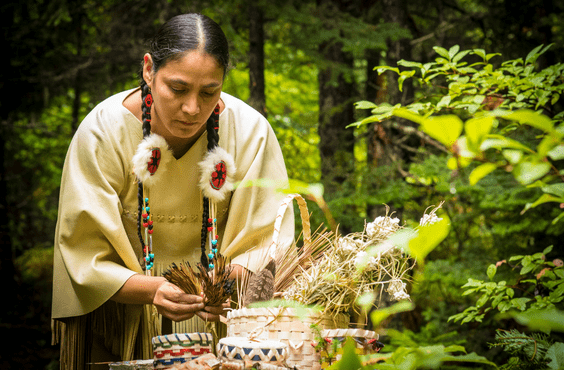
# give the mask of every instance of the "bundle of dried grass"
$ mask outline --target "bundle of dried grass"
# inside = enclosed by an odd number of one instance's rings
[[[204,304],[212,306],[218,306],[222,304],[230,298],[234,288],[234,279],[230,278],[233,268],[221,253],[217,253],[213,259],[214,268],[210,275],[210,272],[198,262],[196,272],[188,262],[184,262],[179,265],[172,263],[168,270],[163,273],[163,276],[170,282],[176,285],[188,294],[199,295],[203,292],[204,298]]]
[[[168,270],[163,273],[163,275],[170,283],[174,284],[184,291],[185,293],[193,295],[199,295],[202,290],[200,282],[198,277],[188,262],[185,261],[179,265],[172,263]]]
[[[396,300],[409,299],[406,289],[407,273],[414,265],[413,260],[400,249],[392,244],[390,237],[404,227],[400,225],[400,219],[391,216],[388,209],[386,215],[366,224],[362,232],[341,236],[323,231],[313,236],[311,249],[304,246],[302,250],[295,248],[282,257],[286,274],[277,279],[277,294],[285,299],[307,305],[316,305],[322,307],[325,313],[333,316],[339,313],[348,313],[351,309],[360,314],[360,308],[357,304],[358,298],[365,293],[378,293],[373,304],[378,308],[383,298],[383,293],[387,292],[390,298]],[[430,217],[436,218],[435,213],[440,206],[434,208],[429,215],[425,215],[421,220],[421,225],[425,224]]]
[[[200,264],[197,266],[199,270],[198,276],[204,296],[204,304],[212,306],[219,306],[226,302],[231,296],[233,292],[234,280],[230,278],[233,268],[230,263],[227,262],[225,258],[221,253],[217,253],[213,260],[214,268],[211,274],[208,274],[207,269]]]

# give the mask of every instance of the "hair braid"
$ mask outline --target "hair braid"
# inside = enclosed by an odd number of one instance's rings
[[[202,230],[201,228],[201,263],[207,270],[209,267],[209,260],[206,251],[206,244],[209,224],[209,199],[204,196],[203,201]],[[219,145],[219,128],[218,124],[219,118],[219,106],[216,107],[206,123],[207,137],[208,141],[207,148],[209,152]]]
[[[146,82],[142,78],[140,83],[141,90],[142,106],[141,104],[142,112],[142,125],[143,139],[147,137],[151,134],[151,110],[152,98],[150,95],[150,89]],[[143,252],[145,248],[145,242],[143,236],[141,225],[143,206],[143,199],[144,195],[143,188],[143,183],[139,180],[138,187],[138,212],[137,223],[138,235],[142,248]],[[145,268],[145,261],[143,258],[143,265]],[[147,104],[148,100],[151,103]]]

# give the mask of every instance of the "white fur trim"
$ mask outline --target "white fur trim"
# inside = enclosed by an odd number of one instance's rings
[[[199,164],[201,175],[199,185],[205,197],[206,197],[215,202],[219,202],[223,200],[227,194],[233,190],[235,174],[236,170],[233,158],[230,154],[220,147],[216,147],[205,155],[203,160]],[[211,184],[211,178],[217,164],[222,161],[225,163],[226,171],[226,177],[225,182],[220,189],[215,189]]]
[[[141,141],[132,160],[133,162],[133,171],[139,181],[143,182],[146,185],[156,182],[161,176],[160,176],[166,169],[167,165],[173,157],[173,155],[166,141],[162,136],[153,133]],[[157,170],[152,176],[148,169],[148,165],[151,160],[152,152],[153,148],[159,148],[161,152],[161,159]]]

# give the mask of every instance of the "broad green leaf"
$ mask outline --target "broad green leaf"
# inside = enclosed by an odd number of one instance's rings
[[[424,119],[421,125],[421,130],[430,136],[448,147],[450,147],[456,142],[462,131],[463,123],[459,117],[454,115],[444,115],[442,116],[435,116]]]
[[[541,187],[541,190],[545,193],[556,195],[556,196],[564,198],[564,183],[554,183],[556,184],[551,184],[544,186]]]
[[[390,316],[398,313],[410,311],[414,309],[415,305],[409,301],[405,300],[394,304],[392,306],[380,309],[374,310],[371,314],[371,320],[375,327],[376,327],[384,320]]]
[[[471,353],[466,355],[454,356],[446,356],[442,358],[443,363],[444,362],[453,362],[472,363],[476,363],[483,364],[497,368],[496,364],[488,360],[487,358],[480,356],[474,352]]]
[[[524,311],[526,308],[526,303],[530,301],[530,299],[528,298],[515,298],[511,300],[511,304],[515,307],[519,309],[520,311]]]
[[[406,67],[413,67],[422,68],[423,66],[423,64],[418,62],[408,61],[402,59],[397,62],[398,65]]]
[[[552,251],[553,247],[553,245],[550,246],[544,249],[542,253],[545,255],[546,255]]]
[[[491,116],[484,116],[486,117],[475,118],[467,120],[464,125],[465,130],[465,134],[468,138],[470,144],[474,150],[478,150],[481,143],[484,139],[490,132],[493,126],[495,118]]]
[[[531,110],[519,110],[503,117],[509,119],[514,120],[522,124],[526,124],[532,127],[537,128],[547,133],[554,133],[554,127],[553,123],[551,119],[545,115],[536,112]]]
[[[546,175],[550,170],[550,163],[544,162],[537,162],[523,161],[516,165],[513,171],[514,176],[519,183],[526,185],[532,183],[536,180]]]
[[[438,46],[434,46],[433,48],[437,54],[438,54],[447,59],[449,59],[449,52],[444,48]]]
[[[484,49],[474,49],[473,48],[472,53],[477,55],[484,59],[485,61],[486,53]]]
[[[492,163],[485,163],[480,165],[473,170],[469,176],[469,181],[470,185],[474,185],[480,180],[487,175],[493,171],[497,168],[497,167],[498,166]]]
[[[379,106],[374,103],[369,101],[360,101],[355,103],[355,108],[360,109],[373,109],[378,107]]]
[[[523,157],[523,152],[518,150],[507,149],[509,150],[504,150],[503,149],[502,154],[507,161],[512,164],[515,164],[519,162]]]
[[[446,107],[448,107],[451,100],[451,96],[449,95],[444,95],[438,103],[437,102],[436,108],[440,109]]]
[[[560,144],[552,149],[547,153],[548,157],[555,161],[564,159],[564,144]]]
[[[534,151],[517,141],[512,139],[507,138],[502,135],[494,134],[489,134],[485,140],[481,143],[480,150],[485,151],[491,148],[500,149],[517,149],[526,152],[530,153],[534,153]]]
[[[430,225],[420,227],[417,232],[416,236],[409,241],[408,245],[409,253],[420,263],[422,263],[428,254],[430,252],[441,242],[445,239],[448,234],[450,227],[450,222],[448,218],[443,216],[443,219]]]
[[[454,63],[458,63],[461,59],[469,53],[470,53],[470,50],[466,50],[466,51],[459,52],[452,60]],[[470,71],[463,71],[464,73],[468,73]],[[462,72],[462,69],[461,70]]]
[[[564,369],[564,343],[560,342],[556,342],[549,348],[546,354],[546,358],[551,360],[547,365],[549,369],[556,370],[560,370]]]
[[[525,59],[525,64],[534,63],[541,54],[539,52],[543,46],[542,44],[541,44],[529,52],[529,53]]]
[[[400,73],[399,69],[396,67],[382,66],[378,66],[373,68],[375,69],[373,70],[377,70],[378,73],[381,74],[385,72],[386,71],[392,71],[397,73],[398,74]]]
[[[331,370],[358,370],[362,369],[362,364],[359,357],[356,352],[356,343],[352,337],[347,337],[345,343],[343,347],[343,351],[341,359],[327,369]]]
[[[551,202],[564,203],[564,197],[557,197],[550,194],[546,194],[541,195],[535,202],[531,203],[527,203],[524,208],[521,212],[521,214],[524,214],[529,209],[537,207],[538,205]]]
[[[410,120],[416,123],[421,124],[423,123],[425,119],[424,117],[409,110],[404,108],[396,108],[398,109],[394,109],[393,114],[394,115],[398,117]]]
[[[455,55],[457,54],[460,49],[459,45],[455,45],[451,47],[448,52],[448,59],[451,60],[452,60]]]
[[[487,269],[487,275],[490,280],[493,280],[494,275],[495,276],[497,269],[495,264],[490,264]]]
[[[545,332],[555,331],[564,332],[564,311],[553,309],[543,309],[541,310],[530,310],[520,313],[512,313],[511,315],[516,321],[532,330],[539,330]]]

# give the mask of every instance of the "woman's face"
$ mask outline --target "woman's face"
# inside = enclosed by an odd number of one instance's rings
[[[223,84],[224,69],[217,63],[216,59],[203,51],[195,50],[184,54],[181,58],[169,61],[156,72],[153,72],[153,63],[150,55],[146,54],[143,72],[144,78],[151,90],[153,98],[153,104],[151,108],[151,120],[152,130],[164,137],[173,141],[181,141],[196,138],[204,131],[206,122],[218,103]]]

